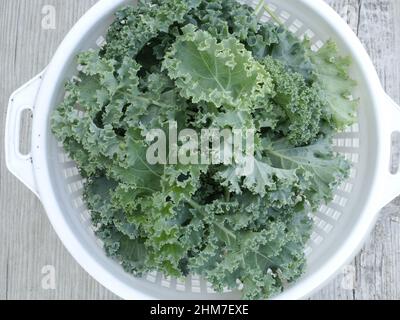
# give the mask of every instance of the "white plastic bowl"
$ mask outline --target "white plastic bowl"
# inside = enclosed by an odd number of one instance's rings
[[[100,242],[93,233],[89,214],[81,198],[82,180],[75,165],[66,155],[50,132],[50,116],[53,110],[62,99],[64,82],[76,73],[75,57],[77,53],[95,46],[101,40],[113,18],[113,14],[120,6],[133,2],[126,0],[101,0],[76,24],[61,44],[50,64],[44,72],[16,91],[10,98],[6,127],[6,162],[9,170],[40,198],[54,228],[67,249],[84,269],[103,285],[119,296],[126,299],[227,299],[240,297],[238,292],[214,293],[205,281],[194,276],[183,281],[165,278],[159,274],[149,274],[143,279],[138,279],[124,272],[118,263],[106,257]],[[342,19],[323,0],[270,0],[269,5],[282,20],[299,36],[307,34],[317,48],[329,37],[336,41],[343,55],[350,55],[354,62],[351,76],[359,82],[358,91],[354,93],[361,98],[358,123],[336,137],[335,148],[354,163],[351,178],[337,190],[334,201],[327,206],[322,206],[316,216],[316,222],[312,238],[307,248],[308,266],[306,274],[276,299],[298,299],[306,297],[319,288],[356,254],[374,224],[380,209],[400,193],[400,176],[391,174],[389,169],[391,157],[391,134],[400,129],[400,108],[385,94],[371,60],[357,37]],[[19,151],[19,131],[21,112],[27,108],[33,111],[33,125],[31,154],[24,156]],[[254,6],[256,1],[245,1]]]

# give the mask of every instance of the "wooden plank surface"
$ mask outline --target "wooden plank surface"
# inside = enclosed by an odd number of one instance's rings
[[[52,229],[39,201],[7,171],[4,162],[4,125],[8,98],[12,91],[38,73],[46,66],[61,40],[76,21],[97,0],[2,0],[0,4],[0,175],[0,299],[117,299],[114,295],[105,289],[84,272],[65,250]],[[348,267],[323,289],[314,295],[313,299],[400,299],[400,199],[393,202],[382,211],[376,227],[361,252]],[[325,0],[337,10],[359,36],[372,58],[387,92],[400,103],[400,22],[397,18],[400,14],[400,0]],[[42,24],[49,5],[55,8],[56,16],[55,29],[44,29]],[[54,267],[55,276],[55,289],[46,281],[48,275],[52,273]],[[27,136],[28,127],[22,133]]]
[[[15,299],[106,299],[116,297],[106,290],[81,269],[64,248],[52,229],[39,201],[20,183],[7,172],[4,161],[3,131],[8,97],[12,91],[40,72],[48,63],[60,42],[79,17],[97,1],[94,0],[2,0],[0,4],[0,72],[1,76],[0,107],[1,128],[0,139],[1,168],[0,181],[1,194],[0,199],[0,298]],[[42,29],[42,8],[49,5],[56,7],[56,29]],[[54,266],[55,274],[55,290],[42,285],[42,281],[49,271],[47,265]]]

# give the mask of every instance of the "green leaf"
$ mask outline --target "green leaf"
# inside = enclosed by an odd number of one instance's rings
[[[279,292],[283,282],[290,281],[298,278],[304,268],[305,256],[298,248],[304,246],[304,239],[308,239],[312,224],[311,219],[307,218],[306,212],[300,206],[296,212],[299,219],[293,221],[288,228],[284,217],[278,216],[276,220],[270,222],[256,231],[235,231],[225,222],[230,220],[232,207],[226,208],[226,215],[221,216],[224,206],[220,203],[214,202],[212,206],[207,206],[207,210],[201,212],[203,219],[209,223],[209,229],[206,237],[203,241],[206,245],[189,260],[190,269],[207,277],[217,291],[221,291],[227,287],[235,289],[239,283],[243,284],[243,299],[257,299],[275,294]],[[300,230],[301,235],[297,236]]]
[[[222,40],[232,35],[238,39],[244,41],[252,34],[258,30],[259,26],[257,17],[254,13],[254,10],[249,6],[240,4],[237,0],[202,0],[197,10],[191,10],[189,14],[185,17],[186,22],[195,25],[202,30],[209,32],[212,36]]]
[[[325,99],[321,98],[322,93],[320,89],[317,85],[308,85],[301,74],[289,71],[285,67],[282,63],[275,59],[268,57],[262,61],[265,67],[272,77],[276,93],[273,98],[274,102],[281,110],[281,115],[277,120],[278,124],[277,129],[281,131],[294,145],[305,145],[314,141],[320,132],[321,128],[321,120],[325,106]]]
[[[196,103],[203,101],[214,103],[218,107],[225,106],[229,108],[238,108],[242,110],[251,109],[253,104],[259,99],[265,98],[272,93],[272,86],[270,77],[261,65],[253,59],[250,53],[245,49],[243,45],[233,38],[226,39],[220,42],[205,31],[197,31],[193,25],[189,25],[183,28],[184,35],[179,37],[166,57],[163,66],[168,72],[170,77],[176,80],[176,84],[181,90],[182,95]]]
[[[307,191],[306,195],[311,203],[317,203],[322,199],[326,201],[332,200],[332,194],[334,189],[347,177],[349,170],[349,163],[342,157],[337,155],[333,152],[330,140],[325,138],[319,140],[313,144],[308,146],[294,148],[284,139],[276,140],[271,142],[266,139],[264,143],[265,151],[265,155],[270,159],[271,163],[274,167],[290,170],[305,171],[301,174],[304,177],[303,186]]]
[[[310,58],[309,53],[311,50],[311,45],[308,39],[301,40],[296,36],[286,29],[281,27],[276,30],[276,34],[278,39],[274,45],[271,51],[271,56],[276,59],[282,62],[291,72],[295,72],[301,74],[303,78],[307,81],[311,81],[313,77],[314,66]]]
[[[154,38],[161,32],[168,33],[170,27],[175,23],[183,22],[185,16],[191,9],[196,8],[199,4],[201,0],[175,0],[153,1],[141,0],[137,6],[127,6],[116,13],[115,21],[111,25],[106,38],[107,42],[103,50],[105,57],[120,60],[127,56],[134,57],[142,50],[144,46]]]
[[[285,185],[294,185],[298,181],[295,170],[283,168],[275,168],[263,160],[250,157],[243,158],[242,162],[235,165],[228,166],[224,168],[217,174],[217,178],[220,180],[222,185],[228,187],[230,191],[238,194],[242,193],[243,189],[244,188],[263,197],[268,191],[275,190],[281,183]],[[251,168],[250,170],[246,168]]]
[[[344,58],[339,56],[337,46],[333,41],[329,41],[315,54],[311,55],[311,59],[316,68],[315,73],[316,81],[323,90],[327,108],[327,119],[335,129],[340,130],[355,123],[357,119],[356,113],[359,102],[352,95],[357,83],[349,77],[349,70],[352,60],[348,57]]]

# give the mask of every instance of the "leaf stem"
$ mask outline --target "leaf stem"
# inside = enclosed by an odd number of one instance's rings
[[[256,7],[255,8],[256,15],[257,13],[258,15],[261,9],[265,3],[265,0],[260,0]]]
[[[199,211],[200,212],[204,211],[203,210],[202,206],[193,200],[191,199],[185,199],[185,201],[195,209]]]
[[[230,201],[230,192],[228,187],[225,187],[224,190],[225,201],[228,202]]]
[[[265,2],[263,7],[266,12],[270,15],[273,20],[281,26],[284,26],[284,24],[280,18],[276,15],[274,11],[272,11],[270,7],[269,7]]]
[[[148,99],[150,103],[159,107],[166,108],[170,108],[170,105],[160,102],[156,100],[150,99]]]

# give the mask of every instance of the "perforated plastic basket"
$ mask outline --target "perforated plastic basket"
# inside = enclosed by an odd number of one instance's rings
[[[15,92],[10,99],[6,127],[6,160],[9,170],[40,198],[55,229],[65,246],[83,268],[102,284],[120,297],[128,299],[227,299],[240,297],[238,292],[215,293],[205,281],[195,276],[189,277],[184,281],[164,277],[160,274],[150,274],[141,280],[124,272],[118,263],[106,257],[100,242],[93,233],[90,216],[82,200],[82,181],[75,164],[66,155],[51,133],[49,120],[52,111],[63,98],[63,83],[76,73],[75,57],[77,53],[100,44],[116,10],[121,6],[133,2],[126,0],[101,0],[78,22],[63,41],[47,69]],[[372,63],[360,42],[352,31],[330,7],[320,0],[269,0],[268,4],[278,17],[294,32],[300,37],[306,35],[311,39],[315,48],[320,48],[327,39],[332,38],[339,46],[342,55],[351,55],[353,62],[352,77],[356,79],[359,85],[354,95],[361,98],[361,106],[359,110],[358,123],[335,137],[335,148],[353,162],[352,177],[337,190],[333,202],[326,206],[322,206],[315,216],[315,226],[312,238],[307,247],[308,266],[306,275],[276,298],[287,299],[297,299],[306,297],[321,286],[355,255],[372,227],[381,208],[400,193],[400,175],[390,174],[391,146],[391,135],[400,128],[400,109],[384,92]],[[19,131],[21,112],[30,108],[33,113],[33,125],[31,153],[24,156],[19,151]],[[269,15],[261,10],[262,19],[269,19]],[[256,1],[245,1],[255,7]]]

